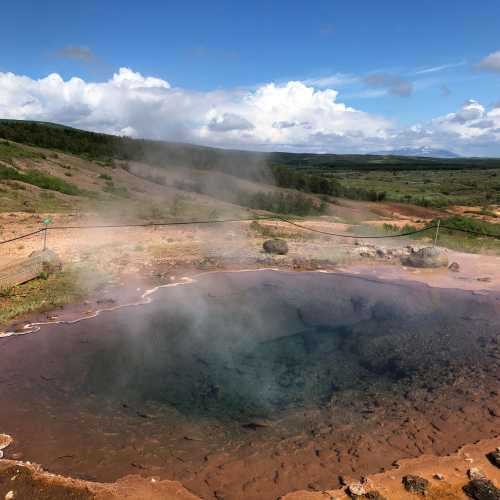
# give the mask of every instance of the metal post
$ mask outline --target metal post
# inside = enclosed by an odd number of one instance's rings
[[[440,220],[439,218],[438,222],[435,235],[434,242],[434,246],[436,246],[438,238],[440,226]]]

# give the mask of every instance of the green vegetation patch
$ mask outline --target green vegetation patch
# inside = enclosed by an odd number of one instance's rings
[[[428,170],[424,171],[414,170],[392,171],[337,171],[334,175],[335,180],[342,186],[339,195],[348,198],[371,199],[376,202],[372,193],[383,193],[383,199],[390,201],[413,204],[426,207],[441,208],[451,205],[480,206],[500,203],[500,174],[497,170],[474,168],[464,168],[455,170]],[[368,193],[368,198],[363,198],[363,192]],[[332,176],[332,173],[324,172],[325,176]]]
[[[6,140],[0,140],[0,160],[9,161],[15,158],[37,158],[42,156],[28,149]]]
[[[487,253],[500,255],[500,224],[483,221],[462,216],[453,216],[448,218],[440,220],[440,228],[438,236],[438,244],[443,247],[459,251],[473,253]],[[411,225],[405,225],[403,228],[385,223],[379,232],[385,234],[394,234],[414,231],[419,228]],[[434,238],[437,229],[433,229],[410,236],[413,240]],[[432,221],[429,225],[438,225],[438,219]],[[499,239],[486,236],[487,235],[497,236]],[[374,230],[371,226],[371,235]],[[463,232],[470,231],[471,233]]]
[[[41,188],[59,192],[68,195],[77,195],[84,194],[84,192],[74,185],[62,179],[45,173],[36,169],[32,169],[25,171],[20,171],[12,167],[0,165],[0,181],[5,180],[14,180],[37,186]]]
[[[311,197],[301,193],[287,192],[286,193],[274,191],[272,192],[260,192],[254,193],[240,192],[238,199],[238,204],[257,210],[263,210],[275,213],[288,214],[293,214],[301,216],[316,215],[322,214],[326,212],[327,206],[326,202],[319,202]]]
[[[48,276],[39,278],[18,286],[0,289],[0,325],[4,325],[16,318],[29,313],[49,311],[66,304],[73,303],[86,297],[95,289],[103,284],[105,277],[93,272],[93,280],[88,279],[89,271],[74,267]],[[84,271],[86,279],[81,279]]]

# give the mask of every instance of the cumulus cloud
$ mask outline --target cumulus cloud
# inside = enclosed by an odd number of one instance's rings
[[[437,147],[444,147],[452,149],[467,155],[500,155],[500,109],[493,108],[489,110],[476,100],[467,100],[458,111],[436,118],[418,129],[414,140],[419,141],[425,140],[427,144]]]
[[[479,62],[478,67],[481,69],[489,71],[498,72],[500,73],[500,50],[490,54]]]
[[[377,151],[382,149],[408,147],[433,147],[451,149],[463,154],[500,154],[500,108],[487,108],[477,101],[468,101],[457,111],[411,127],[396,127],[390,120],[349,106],[339,101],[337,91],[330,88],[320,89],[302,82],[268,83],[250,90],[234,89],[198,92],[173,86],[162,78],[146,76],[127,68],[122,68],[108,80],[101,82],[89,82],[76,77],[65,80],[56,73],[40,79],[35,79],[10,73],[0,73],[0,117],[58,122],[76,127],[108,133],[163,140],[190,142],[208,145],[252,149],[348,153]]]
[[[92,51],[88,47],[80,46],[69,45],[62,48],[56,52],[56,55],[61,58],[75,60],[81,62],[88,63],[95,62],[96,58]]]
[[[382,140],[390,124],[388,120],[357,110],[337,101],[337,92],[331,89],[317,90],[300,82],[281,84],[269,83],[252,90],[226,90],[199,92],[173,87],[163,79],[143,75],[128,68],[121,68],[110,80],[97,83],[75,78],[64,80],[57,73],[38,80],[9,73],[0,73],[0,115],[4,117],[62,122],[69,125],[104,132],[167,140],[181,140],[215,145],[257,148],[289,148],[308,146],[315,148],[314,138],[322,135],[336,137],[340,146],[352,149],[363,148],[363,138]]]
[[[369,87],[386,89],[390,94],[402,97],[407,97],[411,95],[413,91],[413,85],[410,81],[406,80],[399,76],[385,73],[375,73],[364,77],[364,83]]]

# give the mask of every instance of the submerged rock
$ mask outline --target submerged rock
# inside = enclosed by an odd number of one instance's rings
[[[7,448],[12,442],[13,440],[11,436],[6,434],[0,434],[0,459],[3,458],[3,449]]]
[[[377,491],[371,491],[367,493],[359,498],[359,500],[387,500],[386,498]]]
[[[463,489],[466,494],[471,498],[475,500],[500,500],[500,490],[490,481],[484,478],[480,479],[475,479],[469,482]]]
[[[484,479],[485,477],[484,473],[478,468],[476,467],[471,467],[467,472],[467,474],[470,480],[480,479]]]
[[[263,243],[263,248],[266,253],[275,253],[280,255],[284,255],[288,253],[288,245],[286,241],[282,239],[273,239],[267,240]]]
[[[429,481],[421,477],[414,475],[407,475],[402,478],[402,482],[406,490],[412,493],[416,493],[425,494],[429,485]]]
[[[413,251],[407,256],[402,258],[402,263],[408,266],[422,268],[431,268],[448,267],[448,257],[442,250],[436,247],[426,247],[417,251]]]
[[[495,466],[500,468],[500,448],[497,448],[496,450],[489,453],[487,455],[488,460]]]

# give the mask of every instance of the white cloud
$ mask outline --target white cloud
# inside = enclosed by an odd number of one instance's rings
[[[489,55],[480,61],[478,65],[479,68],[486,70],[500,73],[500,50]]]
[[[480,103],[474,100],[469,100],[457,111],[434,119],[428,123],[414,126],[400,132],[394,140],[402,144],[406,143],[413,147],[426,146],[449,149],[465,155],[492,156],[500,156],[500,109],[493,108],[488,110]]]
[[[390,124],[388,120],[371,115],[337,102],[337,92],[331,89],[317,90],[300,82],[262,85],[252,90],[235,90],[198,92],[172,87],[166,80],[144,76],[127,68],[121,68],[110,80],[100,83],[86,82],[78,77],[64,81],[57,73],[38,80],[9,73],[0,73],[0,117],[54,121],[97,131],[158,139],[191,141],[214,145],[256,148],[291,148],[309,144],[314,148],[313,138],[322,134],[329,137],[333,148],[336,136],[339,146],[352,149],[363,148],[364,137],[383,139]],[[276,123],[293,123],[294,127],[276,127]]]
[[[217,146],[267,150],[294,150],[336,152],[367,152],[388,148],[427,146],[452,149],[463,154],[500,154],[500,108],[487,109],[477,101],[468,101],[458,111],[412,127],[398,128],[389,120],[348,106],[338,100],[338,92],[330,88],[319,89],[304,82],[292,81],[282,84],[268,83],[249,90],[238,89],[197,92],[172,86],[163,79],[146,76],[123,67],[110,80],[97,83],[75,78],[64,80],[57,73],[38,80],[9,73],[0,73],[0,117],[52,121],[86,129],[109,133],[164,140],[191,142]]]

